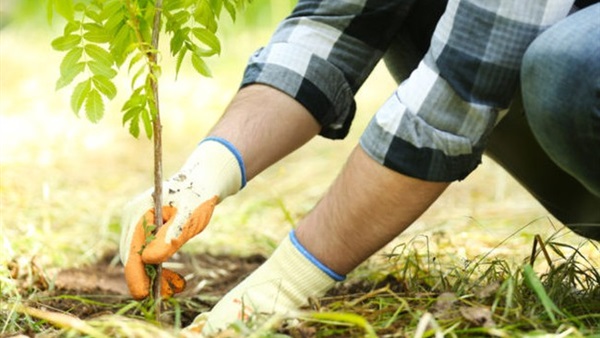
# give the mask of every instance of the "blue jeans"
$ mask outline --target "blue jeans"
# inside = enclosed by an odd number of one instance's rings
[[[555,163],[578,180],[595,195],[600,196],[600,3],[575,13],[547,30],[530,45],[524,57],[521,76],[523,102],[527,119],[536,138],[545,151]]]
[[[600,5],[593,5],[571,15],[539,36],[526,52],[522,73],[522,96],[518,93],[507,115],[495,128],[489,139],[485,154],[499,164],[520,183],[555,217],[577,233],[586,237],[600,240],[600,79],[599,71],[600,53],[599,47],[600,35],[598,21]],[[446,5],[445,0],[421,0],[416,2],[405,22],[385,56],[386,66],[397,82],[404,81],[425,53],[434,28]]]
[[[596,4],[572,14],[543,33],[530,45],[523,59],[521,78],[523,105],[527,121],[538,143],[551,160],[595,196],[600,197],[600,20],[600,4]],[[588,224],[587,231],[584,224],[573,224],[587,236],[600,239],[600,224]],[[600,202],[595,206],[600,210]],[[551,180],[546,184],[555,184]]]

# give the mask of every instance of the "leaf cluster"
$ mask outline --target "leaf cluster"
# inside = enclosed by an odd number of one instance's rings
[[[153,137],[152,120],[156,116],[158,100],[151,87],[152,82],[157,83],[162,69],[158,63],[158,48],[152,45],[152,32],[155,13],[160,13],[161,23],[158,33],[166,33],[170,38],[170,53],[177,58],[176,74],[180,71],[183,61],[188,55],[195,70],[202,76],[212,76],[204,58],[220,54],[221,44],[216,34],[221,13],[226,11],[234,21],[237,12],[252,0],[166,0],[161,8],[157,8],[154,0],[48,0],[48,20],[56,13],[65,19],[63,34],[52,41],[52,48],[65,53],[60,68],[60,75],[55,89],[61,89],[74,83],[71,99],[71,107],[77,116],[83,109],[88,120],[95,123],[103,117],[105,110],[105,102],[116,97],[118,88],[113,81],[128,60],[127,70],[131,78],[131,94],[122,107],[123,125],[129,124],[129,133],[138,138],[141,127],[149,138]]]

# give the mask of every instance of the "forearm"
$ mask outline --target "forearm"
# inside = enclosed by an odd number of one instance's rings
[[[243,159],[246,169],[247,180],[251,179],[268,167],[292,152],[307,142],[319,133],[321,127],[305,107],[286,94],[269,86],[254,84],[241,89],[235,96],[222,117],[209,133],[209,136],[221,137],[232,143],[240,153]]]
[[[389,169],[372,160],[359,145],[355,150],[342,172],[324,197],[307,217],[301,221],[296,232],[298,239],[318,260],[339,274],[346,274],[397,236],[412,223],[433,203],[449,184],[444,182],[429,182],[409,177]]]

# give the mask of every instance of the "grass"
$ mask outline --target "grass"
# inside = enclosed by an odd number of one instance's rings
[[[497,166],[486,158],[481,168],[461,183],[452,186],[437,203],[406,232],[353,272],[347,281],[290,320],[276,317],[240,324],[232,335],[256,336],[329,337],[368,336],[391,337],[588,337],[600,333],[600,250],[597,243],[582,240],[557,224],[540,205]],[[9,27],[0,32],[0,175],[1,210],[0,217],[2,255],[0,259],[0,337],[18,333],[45,336],[174,337],[189,315],[207,310],[207,304],[215,300],[199,296],[175,299],[167,305],[162,328],[151,321],[151,305],[112,295],[51,293],[59,269],[97,263],[103,255],[116,249],[119,235],[119,208],[133,195],[147,188],[151,183],[150,142],[131,139],[120,126],[120,114],[110,113],[97,126],[71,116],[68,92],[53,92],[61,55],[50,50],[48,35]],[[395,85],[380,66],[357,97],[359,111],[348,140],[338,143],[317,139],[261,175],[237,195],[221,203],[209,228],[184,248],[186,253],[268,254],[299,218],[311,209],[337,173],[371,115]],[[221,62],[213,62],[215,79],[200,79],[184,71],[176,82],[166,76],[163,86],[165,117],[165,174],[174,172],[219,115],[236,90],[247,55],[268,37],[265,33],[243,32],[240,39],[225,37]],[[532,247],[538,233],[545,246],[537,245],[532,264]],[[120,95],[107,111],[118,112]],[[11,278],[11,267],[20,267],[19,278]]]
[[[533,267],[529,264],[530,257],[525,254],[520,262],[510,262],[504,259],[482,257],[470,263],[430,252],[414,249],[410,241],[396,251],[380,257],[385,263],[378,263],[378,269],[364,265],[347,281],[291,318],[270,317],[252,320],[248,323],[238,323],[229,332],[232,336],[263,337],[494,337],[591,337],[600,331],[600,275],[595,265],[576,247],[548,238],[544,245],[551,251],[551,268],[542,274],[532,269],[547,262],[536,251]],[[50,336],[131,337],[174,337],[181,326],[181,313],[195,304],[190,299],[172,299],[165,312],[167,325],[152,323],[152,305],[121,298],[115,302],[96,301],[92,295],[44,297],[40,292],[14,292],[4,299],[2,311],[7,316],[3,324],[3,332],[42,332]],[[50,303],[68,299],[75,306],[96,306],[98,316],[83,320],[64,312],[48,308]],[[436,242],[442,234],[434,232],[430,239]]]

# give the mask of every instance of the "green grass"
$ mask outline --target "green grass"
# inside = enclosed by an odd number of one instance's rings
[[[236,336],[257,337],[348,337],[478,337],[482,336],[503,337],[588,337],[598,333],[600,328],[600,276],[596,266],[583,255],[579,248],[549,239],[545,246],[557,253],[552,255],[552,267],[543,273],[535,272],[529,262],[530,256],[524,255],[521,264],[495,258],[483,258],[470,264],[429,252],[402,249],[385,257],[386,263],[377,270],[363,265],[337,292],[317,300],[293,318],[255,318],[248,323],[238,323],[229,331]],[[44,312],[37,309],[36,304],[50,304],[43,294],[34,291],[26,292],[4,291],[15,284],[3,278],[3,333],[18,332],[42,332],[50,336],[131,337],[174,337],[181,326],[181,311],[191,305],[187,299],[171,300],[164,315],[170,324],[161,326],[152,322],[152,305],[123,299],[108,303],[96,300],[90,295],[51,297],[56,301],[68,299],[75,306],[97,306],[101,317],[84,320],[50,309]],[[533,266],[541,265],[537,258]]]

